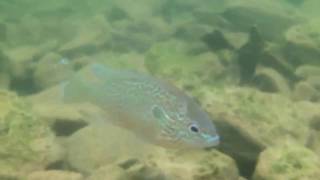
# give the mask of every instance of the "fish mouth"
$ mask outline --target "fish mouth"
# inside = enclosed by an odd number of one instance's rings
[[[217,146],[220,142],[220,136],[219,135],[215,135],[210,137],[207,139],[207,141],[210,147],[211,146]]]
[[[220,136],[217,134],[211,134],[213,135],[207,134],[202,134],[202,136],[205,140],[206,147],[209,147],[218,145],[220,142]]]

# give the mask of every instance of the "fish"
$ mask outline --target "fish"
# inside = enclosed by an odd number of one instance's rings
[[[153,144],[169,148],[205,148],[215,146],[219,144],[220,139],[215,126],[209,116],[195,100],[173,85],[165,81],[149,75],[130,70],[114,69],[98,63],[93,63],[83,68],[73,75],[70,79],[63,83],[62,90],[63,103],[90,103],[98,107],[104,112],[108,114],[107,120],[132,132],[138,137]]]

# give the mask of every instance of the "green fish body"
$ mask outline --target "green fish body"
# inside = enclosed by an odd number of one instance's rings
[[[168,83],[150,76],[131,71],[112,69],[100,64],[91,64],[81,70],[63,85],[63,100],[67,103],[81,103],[86,102],[94,104],[107,113],[110,117],[112,122],[131,131],[139,137],[152,143],[166,147],[191,147],[200,148],[213,146],[219,144],[219,137],[213,124],[206,112],[204,112],[196,102],[181,91]]]

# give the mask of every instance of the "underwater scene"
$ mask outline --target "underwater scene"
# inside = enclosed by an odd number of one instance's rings
[[[30,0],[0,0],[0,180],[316,180],[320,179],[320,2],[316,0],[101,0],[58,0],[52,1]]]

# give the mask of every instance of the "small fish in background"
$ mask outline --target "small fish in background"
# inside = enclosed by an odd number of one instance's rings
[[[211,147],[219,144],[219,136],[214,125],[206,112],[202,110],[196,102],[181,91],[168,83],[150,76],[131,71],[112,69],[100,64],[92,64],[83,68],[70,79],[62,84],[62,98],[65,103],[90,103],[95,105],[108,114],[107,120],[119,126],[127,129],[139,137],[149,142],[165,147],[182,148],[180,147],[200,148]]]

